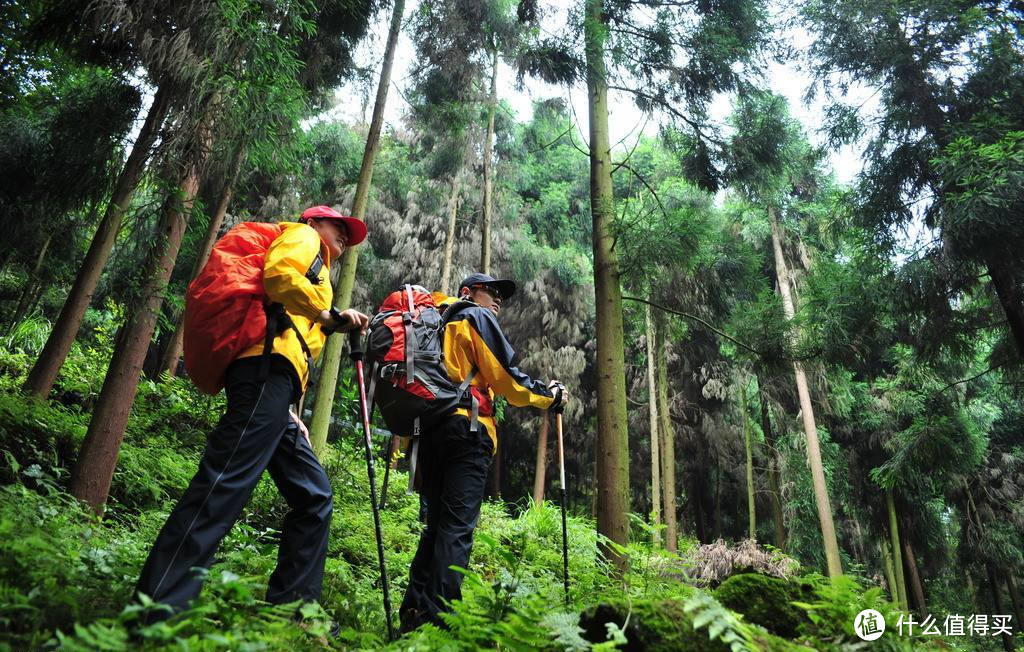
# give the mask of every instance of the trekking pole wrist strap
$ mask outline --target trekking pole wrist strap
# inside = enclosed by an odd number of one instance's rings
[[[336,333],[339,329],[348,324],[349,318],[332,306],[329,310],[329,314],[333,321],[333,325],[322,325],[321,329],[325,333],[329,335]]]
[[[561,413],[564,411],[563,399],[564,391],[564,384],[558,383],[551,387],[553,394],[553,402],[549,408],[552,412]]]

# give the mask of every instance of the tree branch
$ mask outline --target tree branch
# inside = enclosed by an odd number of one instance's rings
[[[935,393],[941,393],[957,385],[967,383],[977,379],[1004,366],[1007,363],[1003,362],[995,365],[973,376],[952,382],[941,388]]]
[[[690,117],[684,114],[669,104],[666,99],[640,91],[636,89],[615,85],[607,85],[608,90],[616,90],[632,94],[645,99],[668,112],[691,127],[700,137],[711,142],[720,147],[725,147],[726,143],[717,137],[709,135],[704,131],[701,125]]]
[[[740,341],[714,326],[705,320],[692,314],[686,312],[675,310],[651,301],[645,299],[626,296],[621,299],[646,304],[663,311],[689,319],[700,324],[709,330],[730,341],[740,347],[750,352],[760,356],[765,357],[760,351]]]
[[[561,138],[570,132],[574,127],[571,123],[565,130],[558,135],[558,136],[548,143],[543,145],[536,149],[532,150],[528,150],[528,154],[533,154],[544,150],[558,142]]]
[[[649,183],[634,169],[625,162],[627,161],[623,161],[612,168],[612,174],[621,167],[623,167],[630,171],[647,189],[654,197],[664,217],[668,220],[667,212],[660,198],[657,193]]]

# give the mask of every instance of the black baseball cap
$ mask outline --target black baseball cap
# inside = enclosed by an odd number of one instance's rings
[[[491,276],[480,273],[476,273],[468,276],[462,281],[459,287],[459,292],[463,288],[472,288],[478,285],[485,285],[494,289],[499,292],[503,300],[511,297],[516,292],[516,285],[512,280],[498,279]]]

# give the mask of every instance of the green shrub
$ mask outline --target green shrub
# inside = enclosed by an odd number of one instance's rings
[[[76,621],[89,621],[98,616],[119,611],[129,595],[146,543],[155,533],[152,519],[146,519],[129,528],[116,524],[111,528],[98,521],[73,498],[53,488],[46,496],[16,484],[0,489],[0,557],[4,560],[0,568],[0,630],[6,631],[7,642],[17,649],[36,649],[49,639],[56,628],[71,628]]]

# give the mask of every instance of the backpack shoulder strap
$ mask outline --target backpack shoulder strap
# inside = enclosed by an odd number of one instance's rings
[[[321,285],[321,280],[319,274],[324,264],[322,252],[318,252],[315,258],[305,273],[305,277],[314,285]]]
[[[288,328],[293,330],[306,357],[311,371],[314,365],[314,358],[303,336],[285,310],[282,303],[268,303],[265,307],[267,326],[259,374],[259,380],[264,381],[269,377],[269,364],[273,346],[273,340]]]

